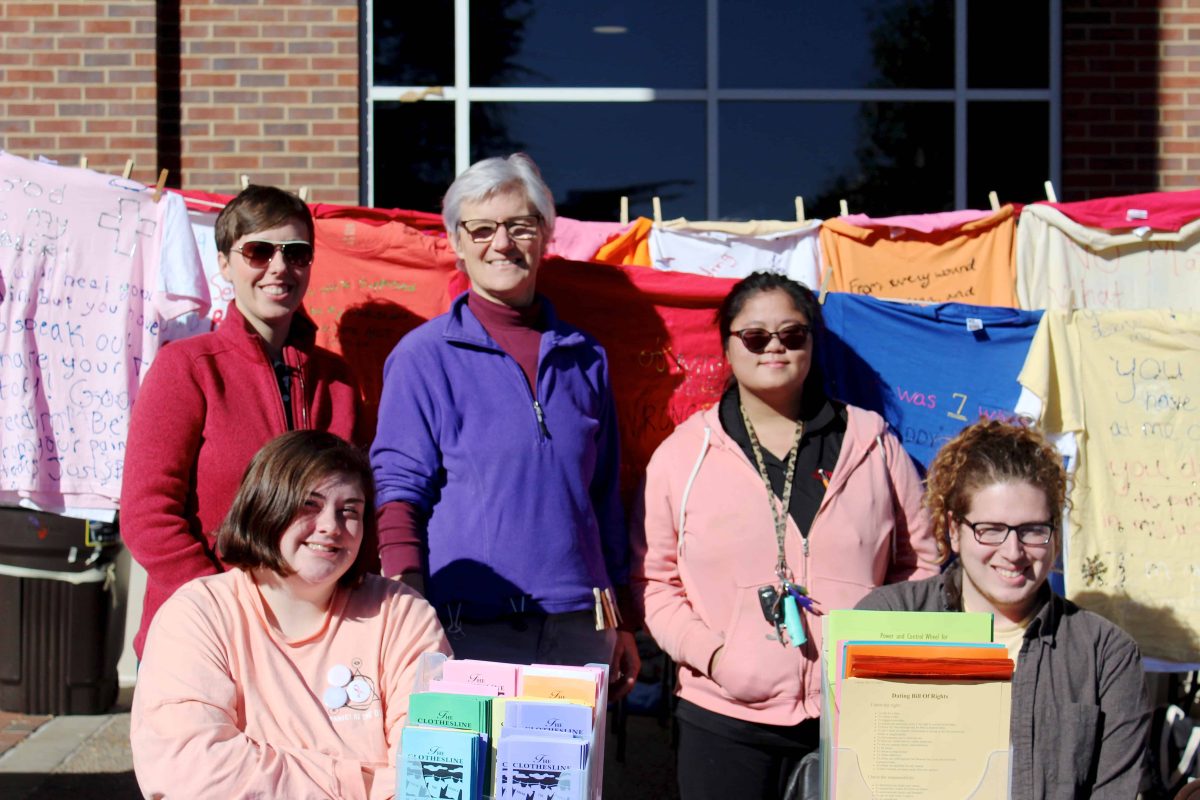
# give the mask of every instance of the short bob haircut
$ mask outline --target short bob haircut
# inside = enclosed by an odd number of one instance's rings
[[[961,520],[970,506],[975,492],[996,484],[1022,482],[1030,484],[1044,491],[1055,530],[1055,546],[1060,545],[1063,510],[1067,505],[1067,477],[1062,457],[1037,430],[1028,425],[997,420],[982,420],[965,428],[939,450],[929,469],[924,501],[931,514],[940,561],[944,562],[951,552],[949,533],[952,516]]]
[[[824,330],[821,306],[815,294],[805,285],[780,274],[762,271],[753,273],[735,284],[724,298],[715,315],[723,350],[731,345],[732,327],[733,321],[741,312],[749,299],[762,292],[782,291],[790,298],[795,309],[808,320],[810,345],[813,353],[803,391],[807,397],[824,392],[824,378],[817,359],[817,344],[823,335]]]
[[[375,511],[375,488],[369,460],[364,453],[336,435],[324,431],[300,430],[286,433],[268,442],[251,460],[227,516],[217,533],[217,549],[225,563],[247,570],[264,568],[284,577],[292,574],[278,547],[284,532],[301,511],[312,489],[320,482],[334,475],[344,475],[358,480],[363,490],[363,536],[356,560],[339,580],[341,585],[354,586],[373,565],[376,556],[377,526]]]
[[[234,244],[240,237],[279,226],[294,221],[302,223],[307,231],[307,239],[311,244],[314,240],[314,224],[311,212],[307,205],[295,195],[273,186],[249,185],[222,209],[215,222],[214,234],[218,251],[228,256]]]
[[[484,202],[498,195],[513,191],[520,191],[541,217],[543,233],[553,232],[555,223],[556,211],[552,193],[544,181],[535,162],[525,153],[515,153],[506,157],[494,157],[481,160],[472,165],[453,182],[444,196],[442,206],[444,224],[448,235],[454,239],[461,219],[461,208],[464,203]]]

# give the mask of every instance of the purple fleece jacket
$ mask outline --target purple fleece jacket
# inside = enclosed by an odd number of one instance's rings
[[[518,363],[499,347],[468,308],[465,293],[454,300],[450,311],[413,330],[397,345],[385,364],[378,430],[371,452],[380,506],[397,500],[411,503],[428,516],[426,576],[427,598],[438,607],[461,604],[465,618],[489,618],[508,613],[525,598],[525,609],[556,613],[592,609],[594,588],[628,583],[628,540],[618,496],[618,437],[606,353],[592,337],[558,319],[550,303],[543,298],[546,328],[539,351],[536,400]]]

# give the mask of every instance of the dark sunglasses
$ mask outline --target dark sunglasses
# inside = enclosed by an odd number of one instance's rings
[[[311,265],[314,257],[314,249],[312,244],[306,241],[297,240],[284,242],[254,241],[245,242],[241,247],[235,249],[252,267],[261,269],[267,267],[277,251],[282,251],[284,262],[289,266],[295,268],[305,268]]]
[[[773,332],[760,328],[749,328],[730,332],[738,337],[749,352],[753,354],[762,354],[769,345],[773,338],[777,338],[784,348],[791,351],[803,349],[807,343],[811,327],[801,324],[794,324]]]

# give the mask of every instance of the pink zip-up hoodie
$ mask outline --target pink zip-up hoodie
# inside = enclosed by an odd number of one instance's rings
[[[635,589],[643,593],[647,627],[664,650],[679,664],[678,696],[711,711],[751,722],[789,726],[820,715],[820,618],[804,613],[808,642],[800,648],[782,647],[761,609],[756,591],[762,586],[778,586],[775,570],[777,547],[767,491],[755,467],[721,426],[716,407],[693,415],[660,445],[649,463],[643,497],[634,515]],[[921,505],[922,489],[915,467],[877,413],[849,406],[847,428],[838,461],[810,531],[806,557],[801,533],[789,515],[785,551],[795,581],[807,587],[820,612],[852,607],[871,590],[883,584],[928,577],[938,573],[936,547],[927,513]],[[706,674],[713,652],[724,646],[712,677]]]

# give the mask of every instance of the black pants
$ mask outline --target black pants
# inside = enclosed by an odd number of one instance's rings
[[[804,755],[819,747],[819,724],[817,720],[808,720],[792,727],[773,726],[746,722],[710,712],[681,699],[676,717],[679,727],[677,762],[678,784],[682,800],[776,800],[780,798],[792,770]]]

